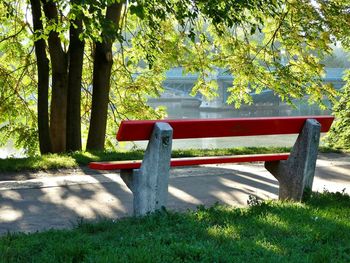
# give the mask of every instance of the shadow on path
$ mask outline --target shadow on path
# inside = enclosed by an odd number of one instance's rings
[[[118,218],[132,214],[132,195],[120,178],[118,174],[92,174],[88,171],[89,177],[93,179],[95,183],[89,183],[54,186],[47,186],[39,181],[25,189],[14,189],[0,190],[0,233],[24,231],[28,232],[39,231],[51,228],[64,228],[71,227],[82,218],[92,220],[102,218]],[[217,202],[233,205],[245,205],[249,195],[253,194],[263,198],[275,198],[278,191],[277,182],[272,179],[259,175],[261,167],[249,173],[230,168],[214,167],[192,167],[184,169],[172,169],[169,188],[168,209],[184,210],[190,208],[194,208],[200,204],[211,205]],[[21,187],[26,187],[23,181]]]

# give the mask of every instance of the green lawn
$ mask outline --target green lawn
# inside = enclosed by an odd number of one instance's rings
[[[28,235],[24,234],[9,234],[0,238],[0,262],[350,262],[350,197],[342,193],[325,193],[321,194],[315,193],[304,203],[272,202],[257,202],[248,208],[233,208],[216,205],[210,208],[201,207],[196,211],[181,213],[163,211],[141,218],[128,218],[117,221],[104,221],[94,224],[81,221],[73,230],[56,230]]]
[[[134,151],[120,152],[113,151],[89,152],[76,152],[68,154],[52,154],[40,156],[24,158],[16,158],[0,159],[0,172],[11,172],[27,170],[35,171],[36,170],[43,170],[63,168],[74,168],[87,165],[90,161],[108,161],[127,160],[142,159],[143,155],[143,150],[135,150]],[[290,148],[286,147],[240,147],[242,148],[219,149],[199,149],[179,150],[175,150],[171,153],[173,157],[184,157],[207,156],[223,155],[246,154],[280,153],[285,152],[290,152]],[[328,152],[330,151],[335,152],[338,150],[324,147],[320,148],[320,152]]]

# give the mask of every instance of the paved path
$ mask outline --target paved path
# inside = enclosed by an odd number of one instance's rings
[[[117,218],[130,215],[132,211],[132,196],[130,192],[116,173],[95,174],[85,170],[85,174],[81,172],[77,175],[48,177],[43,176],[38,179],[34,179],[18,181],[0,181],[0,235],[9,231],[39,231],[50,228],[70,228],[80,219]],[[209,206],[216,202],[241,206],[245,205],[250,194],[263,199],[276,199],[278,192],[278,182],[264,169],[263,164],[232,164],[230,165],[214,165],[180,168],[172,169],[169,189],[168,208],[179,210],[193,209],[200,204]],[[313,191],[320,191],[324,189],[331,191],[341,191],[345,188],[346,192],[350,194],[350,154],[321,154],[318,159]]]

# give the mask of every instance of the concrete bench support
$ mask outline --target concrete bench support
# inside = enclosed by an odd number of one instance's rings
[[[315,119],[307,119],[301,132],[298,137],[296,142],[288,159],[284,161],[279,161],[265,162],[265,167],[279,182],[279,200],[290,200],[301,201],[305,189],[307,188],[312,189],[313,180],[314,176],[318,150],[321,126]]]
[[[153,131],[146,150],[140,169],[128,170],[121,170],[121,177],[133,194],[134,216],[140,216],[158,210],[166,206],[168,191],[168,181],[170,169],[170,164],[172,143],[173,129],[168,123],[157,122],[154,126]]]

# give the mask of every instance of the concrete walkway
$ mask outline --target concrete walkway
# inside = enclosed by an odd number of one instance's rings
[[[132,194],[124,184],[117,173],[97,173],[87,170],[77,172],[77,175],[48,177],[42,176],[38,179],[34,179],[18,181],[0,181],[0,233],[23,231],[27,232],[40,231],[51,228],[70,228],[82,218],[94,220],[100,218],[118,218],[132,214]],[[264,168],[262,163],[240,164],[201,166],[172,169],[169,188],[168,209],[182,210],[194,209],[201,204],[208,206],[218,202],[230,205],[242,206],[246,205],[249,195],[254,195],[262,199],[276,199],[278,192],[278,183]],[[350,154],[319,154],[313,190],[318,191],[325,189],[332,191],[344,191],[350,194]]]

